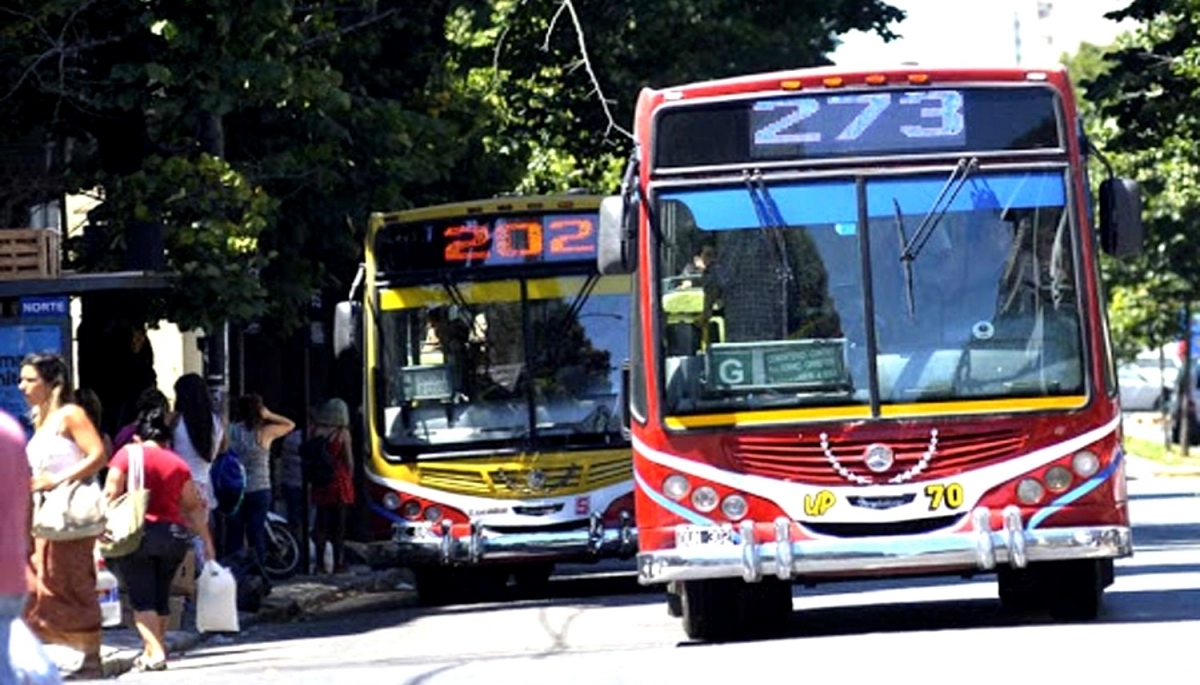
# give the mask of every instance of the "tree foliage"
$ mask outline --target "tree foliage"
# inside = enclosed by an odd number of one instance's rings
[[[828,64],[827,54],[839,45],[837,35],[853,29],[876,32],[888,39],[895,37],[888,27],[905,16],[880,0],[829,0],[819,3],[788,0],[660,0],[613,2],[602,0],[494,0],[487,15],[475,12],[469,22],[488,37],[464,55],[464,65],[488,77],[504,117],[498,133],[507,141],[516,141],[535,151],[533,172],[525,180],[524,191],[562,190],[569,185],[611,183],[629,143],[620,131],[630,126],[638,93],[643,87],[659,87],[738,74]]]
[[[604,191],[629,149],[615,128],[629,123],[638,89],[644,86],[822,63],[842,32],[857,28],[891,35],[887,27],[903,15],[880,0],[830,0],[826,2],[703,0],[421,0],[8,0],[0,12],[0,115],[8,124],[1,140],[47,142],[53,158],[47,172],[62,193],[89,191],[104,200],[89,226],[88,249],[72,249],[78,268],[113,268],[113,255],[145,221],[163,224],[167,269],[179,277],[157,312],[187,327],[266,320],[284,332],[303,322],[311,295],[322,288],[344,290],[358,260],[367,213],[510,191],[547,191],[582,185]]]
[[[1190,0],[1137,0],[1124,10],[1107,15],[1113,20],[1134,19],[1141,25],[1137,31],[1122,37],[1100,57],[1093,46],[1077,56],[1073,66],[1090,63],[1082,81],[1095,112],[1088,131],[1092,139],[1109,152],[1114,168],[1121,175],[1137,179],[1141,185],[1147,240],[1145,251],[1135,259],[1122,262],[1105,259],[1106,282],[1112,295],[1112,324],[1120,355],[1127,358],[1144,348],[1161,345],[1180,336],[1180,311],[1193,298],[1200,261],[1200,154],[1193,145],[1200,121],[1193,103],[1200,81],[1196,58],[1199,45],[1196,30],[1200,25],[1200,3]]]

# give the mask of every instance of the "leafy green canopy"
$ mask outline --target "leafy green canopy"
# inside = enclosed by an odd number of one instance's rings
[[[1106,51],[1087,45],[1068,62],[1073,74],[1086,90],[1089,137],[1107,152],[1117,173],[1140,181],[1148,239],[1145,251],[1134,260],[1104,260],[1105,281],[1111,296],[1111,321],[1119,356],[1128,360],[1140,349],[1156,347],[1180,336],[1181,313],[1184,303],[1193,299],[1200,266],[1200,158],[1194,142],[1200,129],[1200,115],[1193,102],[1200,85],[1200,72],[1196,59],[1200,45],[1200,3],[1193,0],[1137,0],[1121,11],[1106,15],[1113,20],[1133,19],[1139,23],[1139,30],[1121,37]]]
[[[754,0],[573,0],[346,0],[7,0],[0,12],[0,116],[6,123],[0,142],[51,142],[50,180],[55,192],[92,192],[105,200],[93,217],[88,243],[116,250],[126,243],[134,222],[157,221],[163,224],[167,268],[180,276],[155,313],[189,327],[266,320],[285,333],[303,322],[311,295],[320,289],[344,290],[357,265],[366,217],[371,210],[391,210],[510,191],[551,191],[579,185],[606,190],[629,149],[613,125],[627,126],[640,87],[824,62],[840,34],[855,28],[892,36],[887,27],[903,15],[880,0]],[[114,268],[111,250],[77,250],[69,256],[82,269]],[[585,39],[591,70],[585,68],[580,38]]]

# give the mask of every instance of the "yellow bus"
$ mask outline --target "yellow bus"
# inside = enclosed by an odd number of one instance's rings
[[[465,597],[469,589],[498,589],[512,581],[529,592],[545,584],[557,563],[631,557],[637,550],[630,447],[625,418],[630,300],[630,276],[601,276],[596,269],[599,196],[567,195],[506,197],[371,215],[362,273],[349,301],[339,304],[335,321],[335,352],[359,348],[364,364],[364,427],[373,555],[414,569],[422,599],[435,603]]]

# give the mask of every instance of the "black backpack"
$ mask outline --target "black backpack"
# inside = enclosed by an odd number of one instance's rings
[[[323,436],[315,436],[303,442],[300,447],[300,454],[302,467],[307,480],[312,485],[318,487],[325,487],[332,483],[334,479],[335,470],[330,438]]]

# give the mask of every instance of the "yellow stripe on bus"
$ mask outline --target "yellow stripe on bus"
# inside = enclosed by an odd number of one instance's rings
[[[700,428],[761,426],[799,421],[834,421],[867,419],[871,417],[869,406],[844,406],[801,409],[750,411],[706,415],[665,417],[664,423],[670,429],[695,429]],[[1005,412],[1026,412],[1080,408],[1086,404],[1087,398],[1082,396],[1004,399],[991,400],[883,405],[880,417],[889,419]]]
[[[380,310],[389,311],[451,303],[450,294],[441,285],[404,287],[379,291]],[[459,283],[457,289],[468,303],[475,304],[518,301],[520,297],[520,286],[518,281],[506,280],[504,281]],[[527,282],[529,297],[533,300],[574,297],[579,293],[585,281],[585,277],[559,277],[553,278],[532,279]],[[592,294],[624,294],[630,292],[631,280],[628,275],[600,277]]]

